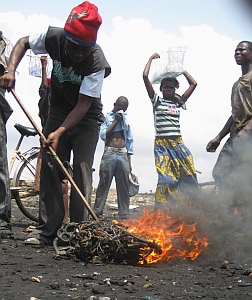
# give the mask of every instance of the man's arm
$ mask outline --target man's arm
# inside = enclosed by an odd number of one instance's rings
[[[130,125],[128,123],[126,138],[127,157],[128,159],[130,172],[132,172],[132,166],[131,157],[133,154],[133,136]]]
[[[42,142],[43,146],[43,147],[52,146],[55,150],[57,149],[58,141],[60,137],[64,132],[78,124],[85,116],[92,102],[93,98],[79,93],[79,97],[77,105],[74,108],[68,115],[65,120],[59,128],[48,136],[47,140]]]
[[[46,71],[47,65],[47,56],[41,56],[40,59],[41,63],[42,75],[42,83],[46,86],[48,86],[47,75],[47,69]]]
[[[111,135],[112,134],[114,129],[118,123],[120,123],[123,119],[123,118],[122,114],[118,113],[117,114],[116,112],[115,119],[111,124],[111,125],[107,127],[106,132],[106,137],[107,141],[108,139]]]
[[[129,166],[130,174],[132,171],[131,159],[131,155],[129,154],[128,154],[127,155]]]
[[[60,127],[49,135],[46,141],[42,142],[44,148],[50,145],[56,150],[60,136],[67,130],[73,127],[79,123],[85,116],[87,112],[90,107],[94,97],[99,97],[101,92],[104,75],[104,69],[96,73],[93,73],[85,77],[84,78],[81,85],[77,104],[73,109],[68,115]]]
[[[115,116],[115,120],[110,124],[109,123],[111,122],[105,120],[103,124],[101,124],[100,129],[100,137],[103,141],[107,141],[108,139],[112,134],[114,129],[119,122],[120,122],[121,118],[119,115],[117,116]]]
[[[30,49],[29,40],[29,36],[27,36],[19,39],[12,50],[8,63],[6,70],[4,75],[0,77],[0,86],[4,87],[4,88],[9,90],[14,87],[15,83],[15,72],[20,62],[28,49]]]
[[[231,127],[233,123],[233,121],[232,114],[227,121],[223,128],[217,136],[208,143],[206,148],[207,152],[215,152],[219,145],[221,141],[230,131]]]

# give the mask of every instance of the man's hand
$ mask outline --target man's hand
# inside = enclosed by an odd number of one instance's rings
[[[41,144],[44,149],[49,147],[50,146],[56,151],[57,148],[60,135],[55,132],[57,131],[53,132],[49,134],[47,139],[45,140],[41,140]]]
[[[123,117],[121,113],[116,113],[115,115],[115,119],[118,123],[122,121],[123,119]]]
[[[15,84],[15,75],[11,73],[5,73],[4,75],[0,77],[0,86],[9,91],[13,88],[14,88]]]
[[[218,147],[220,143],[220,139],[217,137],[213,139],[207,144],[206,149],[207,152],[215,152]]]

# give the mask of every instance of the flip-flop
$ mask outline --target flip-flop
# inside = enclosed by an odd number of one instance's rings
[[[22,243],[30,245],[43,245],[44,247],[45,243],[43,240],[36,239],[38,238],[34,238],[30,237],[32,238],[28,238]]]

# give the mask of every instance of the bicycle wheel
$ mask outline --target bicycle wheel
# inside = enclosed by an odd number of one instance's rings
[[[14,176],[13,181],[13,187],[16,187],[13,192],[16,202],[19,208],[25,216],[34,221],[38,223],[39,209],[39,192],[34,189],[34,181],[36,170],[38,155],[39,152],[35,152],[24,161],[18,168]]]

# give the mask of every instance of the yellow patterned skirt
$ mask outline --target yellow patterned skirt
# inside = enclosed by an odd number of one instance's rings
[[[155,199],[156,203],[165,203],[170,201],[181,189],[185,190],[189,187],[193,187],[198,186],[197,178],[192,155],[189,149],[185,146],[181,137],[175,139],[161,138],[156,138],[155,141],[154,148],[155,164],[158,175],[158,181],[156,189]]]

